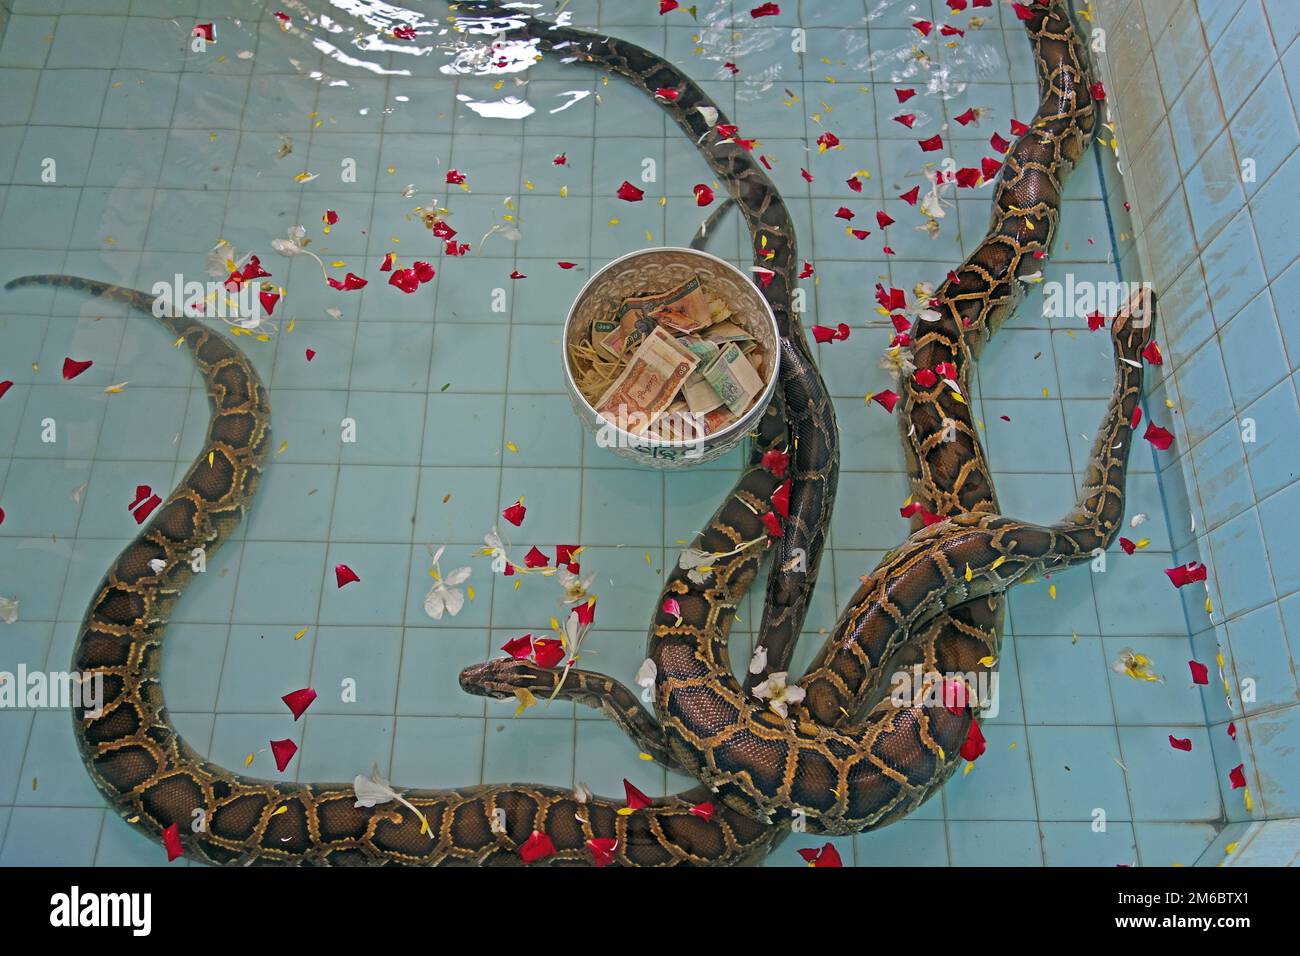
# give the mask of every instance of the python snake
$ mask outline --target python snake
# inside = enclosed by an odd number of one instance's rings
[[[73,667],[105,678],[107,701],[102,717],[74,714],[80,745],[92,776],[119,814],[155,835],[175,823],[192,854],[217,863],[519,863],[517,848],[537,830],[551,836],[557,852],[544,863],[591,863],[587,841],[604,836],[617,841],[612,862],[631,865],[743,862],[766,853],[785,830],[762,821],[804,809],[829,833],[876,818],[900,804],[863,784],[870,772],[898,791],[899,767],[876,768],[860,736],[852,738],[853,754],[840,751],[830,715],[823,725],[782,721],[755,707],[729,720],[715,745],[694,734],[716,716],[717,685],[734,694],[734,678],[696,680],[682,662],[726,662],[725,636],[738,599],[758,571],[762,550],[751,546],[713,565],[706,588],[674,573],[665,592],[679,594],[685,630],[659,612],[652,636],[664,761],[685,766],[720,792],[725,803],[707,821],[697,812],[701,791],[660,801],[632,815],[617,814],[620,804],[551,787],[508,785],[404,794],[428,819],[427,833],[415,816],[393,807],[357,808],[352,786],[287,784],[248,779],[203,760],[178,736],[168,719],[157,674],[167,614],[188,581],[191,549],[214,550],[240,519],[256,488],[268,442],[269,410],[263,385],[241,352],[198,321],[164,316],[161,321],[182,338],[204,374],[214,409],[206,446],[183,481],[110,569],[86,616]],[[1000,592],[1016,580],[1105,546],[1121,509],[1128,420],[1140,389],[1140,368],[1117,361],[1117,389],[1078,516],[1062,529],[1039,529],[989,513],[961,514],[917,534],[864,585],[821,657],[819,669],[839,678],[831,695],[809,693],[809,711],[825,699],[861,701],[868,681],[855,679],[849,661],[865,674],[912,633],[961,611],[952,605]],[[763,416],[743,478],[696,542],[704,550],[720,554],[766,537],[760,519],[782,479],[763,463],[766,451],[793,452],[797,477],[799,443],[789,443],[785,412],[777,401]],[[809,788],[770,786],[772,769],[784,775],[790,761],[751,766],[739,775],[724,766],[759,731],[772,739],[811,727],[815,732],[793,739],[802,756],[839,759],[846,768],[834,806]],[[1078,110],[1050,133],[1042,122],[1015,147],[1012,160],[1031,138],[1063,140],[1091,117],[1069,19],[1055,6],[1027,24],[1044,74],[1055,49],[1057,88]],[[1013,300],[1018,257],[982,291],[942,290],[956,302],[981,304],[979,319],[992,331]],[[942,708],[917,716],[904,707],[877,725],[911,722],[922,743],[958,742],[970,717]],[[1015,215],[1045,224],[1041,236],[1012,233],[1007,244],[1016,249],[1046,248],[1059,202],[1059,190]],[[151,311],[151,298],[102,283],[59,276],[33,276],[9,285],[42,283],[82,288]],[[808,475],[833,498],[834,436],[811,436]],[[1145,334],[1123,314],[1113,324],[1117,355],[1131,358]],[[604,706],[621,687],[580,676],[567,691]],[[934,778],[932,747],[899,757],[909,782]],[[749,206],[740,202],[755,234],[794,239],[763,222],[772,209]],[[948,338],[964,384],[971,349],[962,330]],[[1030,159],[1019,175],[1058,186],[1069,164],[1033,171]],[[923,408],[941,409],[944,395],[908,395],[911,415],[923,421]],[[943,469],[930,468],[916,482],[932,481],[936,509],[948,493]],[[815,783],[825,768],[796,763],[793,781]],[[788,290],[793,256],[773,272],[778,294]],[[806,540],[825,534],[824,520],[806,523]],[[955,580],[954,561],[971,567],[971,581]],[[830,508],[813,494],[811,514],[823,516]],[[644,52],[619,43],[630,65]],[[783,360],[800,345],[786,334]],[[925,460],[925,442],[914,440],[918,463]],[[644,724],[624,728],[639,736],[653,732]],[[787,311],[783,331],[796,327],[797,317]],[[690,131],[701,121],[677,119]],[[996,198],[1005,204],[1006,176]],[[972,427],[970,452],[980,455]]]

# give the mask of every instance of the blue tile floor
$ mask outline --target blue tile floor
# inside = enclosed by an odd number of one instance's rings
[[[62,0],[17,1],[0,58],[0,280],[35,271],[80,273],[143,289],[176,273],[206,279],[204,255],[220,238],[257,254],[285,290],[273,336],[239,338],[271,389],[275,449],[251,514],[178,605],[163,664],[168,704],[191,743],[217,761],[274,776],[266,740],[290,736],[301,746],[287,779],[346,779],[375,765],[404,788],[529,780],[617,793],[625,776],[649,794],[680,790],[686,782],[638,759],[635,748],[598,715],[563,704],[526,712],[462,695],[455,674],[525,631],[541,631],[555,608],[554,584],[530,578],[516,591],[476,553],[503,508],[524,497],[529,513],[515,547],[580,542],[601,603],[586,663],[631,683],[663,571],[731,484],[741,455],[675,475],[635,469],[596,446],[571,415],[559,378],[559,323],[584,278],[621,251],[688,241],[701,216],[690,196],[712,174],[657,108],[620,82],[551,60],[503,77],[451,70],[448,51],[466,43],[431,5],[415,42],[378,35],[396,25],[333,9],[342,32],[322,31],[301,13],[286,30],[261,3],[192,3],[182,18],[135,0],[128,15],[65,14]],[[830,547],[796,667],[804,667],[862,575],[907,533],[897,511],[907,492],[895,420],[861,397],[888,384],[871,286],[938,282],[983,235],[990,190],[963,194],[934,240],[911,228],[917,212],[893,197],[921,180],[915,139],[946,131],[961,162],[978,162],[989,136],[1035,110],[1033,77],[1019,26],[1000,4],[952,19],[969,29],[961,44],[913,35],[915,3],[793,0],[772,20],[751,19],[748,4],[700,0],[698,23],[643,2],[573,0],[571,16],[667,54],[705,85],[770,159],[817,277],[805,282],[807,324],[849,322],[851,338],[817,348],[840,418],[844,463]],[[845,862],[860,865],[1189,865],[1214,838],[1224,811],[1204,713],[1186,671],[1190,648],[1182,605],[1162,577],[1186,514],[1165,515],[1151,452],[1140,446],[1132,464],[1130,513],[1146,512],[1147,550],[1021,587],[1010,600],[998,715],[987,723],[988,753],[906,822],[837,842]],[[15,382],[0,402],[0,595],[18,598],[18,622],[0,626],[0,668],[65,669],[83,610],[108,562],[136,529],[125,507],[136,484],[170,488],[202,445],[208,405],[189,362],[148,319],[71,294],[32,289],[0,294],[0,378]],[[1112,380],[1108,344],[1079,317],[1044,318],[1042,286],[1031,287],[1018,315],[986,350],[972,397],[1007,512],[1049,522],[1070,508]],[[0,709],[0,864],[162,864],[163,853],[108,812],[81,767],[64,711]],[[1110,158],[1090,152],[1068,185],[1060,241],[1045,280],[1109,281],[1116,277],[1103,185],[1113,189]],[[423,610],[431,548],[446,544],[442,567],[472,566],[473,597],[458,616],[434,621]],[[270,243],[301,222],[331,273],[369,276],[365,290],[335,293],[309,259],[276,256]],[[894,215],[893,254],[847,236],[832,212],[840,205]],[[386,285],[378,268],[387,253],[434,261],[439,277],[409,297]],[[470,255],[451,259],[411,213],[415,205],[447,206]],[[1110,667],[1128,646],[1149,654],[1166,682],[1147,685]],[[747,661],[762,598],[750,597],[733,638],[735,660]],[[928,92],[912,44],[951,69],[949,93]],[[310,685],[321,698],[297,725],[277,698]],[[895,86],[917,85],[912,133],[896,122]],[[732,217],[711,248],[739,262],[743,231]],[[796,834],[768,862],[801,866],[797,847],[822,843]],[[648,201],[628,205],[612,195],[624,178],[641,183]],[[211,20],[218,42],[192,50],[188,30]],[[95,363],[73,382],[59,378],[65,356]],[[523,121],[486,116],[501,103],[526,103]],[[846,146],[821,155],[809,146],[827,128]],[[970,105],[988,109],[977,128],[950,123]],[[352,566],[362,581],[337,590],[332,567]],[[937,22],[950,21],[945,3],[920,0]],[[1192,753],[1171,750],[1168,735],[1193,739]],[[445,183],[451,168],[466,175],[466,191]],[[516,240],[486,233],[507,224],[520,229]],[[860,195],[843,183],[866,169]]]

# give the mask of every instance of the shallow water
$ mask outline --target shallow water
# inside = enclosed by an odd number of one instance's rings
[[[525,711],[463,695],[455,675],[524,632],[543,633],[560,597],[554,581],[495,577],[479,550],[502,510],[523,496],[529,516],[512,535],[515,554],[577,542],[600,602],[584,665],[632,683],[665,567],[712,512],[738,472],[740,453],[684,473],[636,469],[595,445],[571,413],[560,370],[559,327],[578,287],[610,258],[646,246],[687,243],[702,217],[691,190],[714,177],[662,110],[624,82],[533,54],[523,43],[487,52],[488,36],[453,30],[437,3],[422,12],[377,3],[63,3],[14,12],[0,51],[0,280],[32,272],[72,272],[146,290],[176,274],[207,282],[205,255],[220,239],[259,257],[285,292],[266,328],[238,339],[270,386],[275,451],[249,518],[179,603],[164,659],[164,685],[174,719],[193,745],[224,765],[275,776],[266,741],[291,736],[302,748],[283,776],[302,781],[348,779],[374,766],[406,788],[525,780],[620,794],[624,777],[650,795],[676,792],[690,783],[647,763],[607,720],[564,703]],[[897,510],[908,494],[896,421],[862,396],[891,384],[877,360],[888,339],[872,287],[938,283],[983,236],[990,189],[961,190],[932,239],[899,194],[924,181],[917,141],[942,131],[960,165],[978,164],[991,136],[1036,109],[1032,64],[1020,25],[994,6],[954,50],[909,28],[914,15],[967,26],[940,2],[788,1],[779,17],[753,20],[747,3],[699,1],[698,23],[682,10],[661,18],[650,0],[572,0],[563,16],[648,46],[696,77],[770,162],[817,278],[806,281],[806,325],[850,323],[851,338],[815,348],[839,415],[844,460],[830,544],[795,669],[804,667],[862,576],[908,532]],[[1190,865],[1213,839],[1224,815],[1201,699],[1185,675],[1190,648],[1182,605],[1162,573],[1172,562],[1169,527],[1186,527],[1187,514],[1166,514],[1149,447],[1138,442],[1129,471],[1129,514],[1145,513],[1146,550],[1021,587],[1012,593],[987,754],[907,821],[836,843],[847,864]],[[0,294],[0,376],[16,383],[0,403],[0,595],[18,598],[18,622],[0,626],[0,670],[65,670],[83,611],[109,561],[138,529],[127,507],[138,484],[168,490],[201,448],[208,402],[187,359],[149,319],[70,293],[24,290]],[[1110,156],[1095,147],[1069,181],[1055,253],[1018,312],[982,354],[972,398],[1006,513],[1053,522],[1071,507],[1113,379],[1109,343],[1079,315],[1044,317],[1046,283],[1115,281],[1118,238],[1105,199],[1123,189]],[[82,768],[63,709],[0,709],[0,864],[162,864],[163,852],[109,812]],[[458,616],[432,620],[423,609],[432,549],[445,545],[442,571],[469,565],[474,595]],[[371,281],[356,293],[329,289],[311,258],[277,256],[270,243],[301,223],[332,276],[351,271]],[[387,253],[434,262],[438,278],[410,296],[388,286],[379,267]],[[449,258],[412,210],[444,206],[470,253]],[[899,224],[858,242],[832,214],[840,206],[892,215]],[[1131,645],[1152,658],[1165,683],[1136,682],[1110,666]],[[708,247],[746,269],[744,227],[731,215]],[[762,595],[748,600],[731,641],[738,667],[748,661]],[[321,697],[296,725],[278,698],[310,685]],[[824,842],[794,835],[768,862],[802,866],[795,849]],[[65,356],[95,363],[73,382],[59,378]],[[210,21],[217,41],[193,51],[189,31]],[[623,179],[646,190],[639,205],[615,198]],[[338,590],[332,567],[352,566],[361,582]],[[814,141],[832,129],[844,148],[819,154]],[[953,121],[972,105],[987,111],[974,126]],[[919,95],[900,108],[895,87],[916,86]],[[1193,740],[1192,753],[1171,750],[1169,735]],[[844,183],[865,169],[860,195]]]

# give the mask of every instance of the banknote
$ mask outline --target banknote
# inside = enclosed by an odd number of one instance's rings
[[[684,385],[684,397],[690,411],[698,415],[704,415],[723,405],[723,399],[698,368],[687,380]]]
[[[745,329],[732,321],[722,321],[707,329],[704,333],[704,337],[709,341],[719,344],[730,342],[748,343],[754,341],[753,336]]]
[[[599,350],[603,350],[603,340],[618,328],[618,323],[611,319],[597,319],[592,323],[590,339],[593,346]]]
[[[714,434],[736,421],[738,416],[734,414],[725,406],[721,406],[704,416],[704,427],[706,434]]]
[[[678,333],[694,333],[706,328],[715,322],[714,311],[697,275],[668,292],[630,297],[623,302],[611,318],[619,326],[605,335],[600,344],[605,353],[618,357],[637,347],[655,326],[662,325]]]
[[[720,350],[720,346],[716,343],[695,335],[686,335],[675,338],[677,342],[697,355],[704,364],[708,364],[716,357]]]
[[[596,404],[596,411],[607,420],[634,434],[641,434],[673,403],[686,381],[700,364],[700,359],[681,345],[664,329],[655,326],[636,350],[622,373]]]
[[[731,412],[740,416],[763,388],[763,382],[758,373],[735,342],[729,342],[709,366],[704,369],[703,376],[718,394]]]

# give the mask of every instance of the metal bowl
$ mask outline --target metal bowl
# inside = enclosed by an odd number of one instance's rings
[[[585,428],[599,443],[624,459],[658,469],[680,469],[716,459],[737,446],[756,426],[770,402],[777,383],[780,359],[779,338],[776,321],[770,306],[750,277],[732,264],[710,254],[688,248],[666,247],[636,251],[615,259],[590,277],[575,299],[565,319],[562,352],[566,386],[575,412]],[[718,432],[701,437],[676,440],[634,434],[601,417],[577,388],[569,358],[570,346],[589,337],[593,320],[610,315],[626,298],[649,291],[670,289],[693,276],[697,274],[709,292],[721,298],[734,313],[732,320],[745,325],[769,357],[763,391],[743,416]]]

